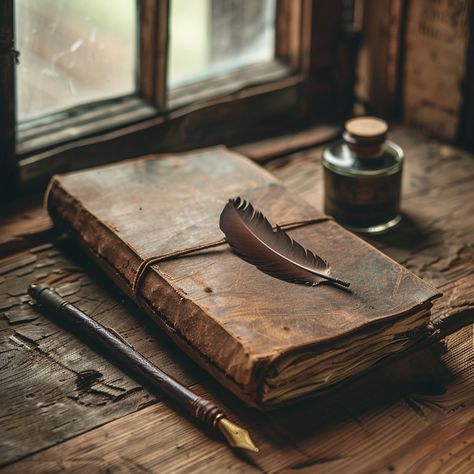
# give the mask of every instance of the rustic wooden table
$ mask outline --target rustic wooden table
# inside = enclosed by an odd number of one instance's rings
[[[247,409],[182,354],[79,253],[67,239],[57,239],[46,216],[39,209],[39,200],[37,206],[26,205],[0,218],[0,371],[0,460],[4,472],[188,472],[380,472],[474,472],[474,354],[472,325],[449,337],[444,345],[430,348],[367,375],[330,396],[271,413],[260,413]],[[445,292],[433,309],[437,316],[457,312],[470,319],[474,313],[474,156],[406,129],[397,129],[391,136],[407,151],[403,196],[404,221],[394,233],[369,240],[384,252]],[[25,287],[34,280],[43,280],[55,285],[61,293],[104,324],[113,327],[139,351],[194,390],[218,399],[232,415],[250,430],[261,451],[253,456],[231,451],[217,434],[201,429],[155,395],[149,393],[78,340],[40,315],[29,303]],[[322,192],[320,160],[320,146],[272,160],[264,166],[314,206],[321,206]],[[276,144],[268,142],[242,149],[257,157]]]

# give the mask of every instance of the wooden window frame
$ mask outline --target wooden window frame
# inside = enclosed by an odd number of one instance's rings
[[[0,159],[0,190],[6,193],[44,183],[51,174],[156,152],[180,151],[195,147],[224,143],[230,144],[293,128],[310,116],[325,118],[322,108],[331,100],[338,100],[329,69],[333,68],[335,60],[329,60],[328,50],[334,49],[339,39],[341,1],[319,0],[277,0],[275,61],[266,65],[249,66],[220,78],[210,79],[166,93],[169,10],[169,0],[138,0],[140,70],[137,95],[80,108],[77,114],[55,119],[54,126],[47,122],[38,124],[35,130],[20,130],[23,141],[18,147],[15,119],[15,77],[14,0],[3,0],[0,5]],[[323,94],[326,102],[313,100]]]

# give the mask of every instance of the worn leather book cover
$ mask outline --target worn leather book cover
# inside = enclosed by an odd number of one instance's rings
[[[153,156],[53,177],[46,196],[47,207],[54,221],[62,225],[119,287],[143,309],[183,350],[244,401],[258,407],[274,407],[319,393],[374,366],[390,355],[408,349],[426,337],[432,299],[439,295],[435,289],[290,192],[273,176],[249,160],[222,147],[177,155]],[[219,216],[228,200],[237,196],[244,198],[265,214],[275,226],[297,221],[304,224],[287,231],[289,235],[330,262],[332,274],[351,283],[350,291],[326,284],[310,287],[273,278],[235,255],[225,243],[182,255],[182,251],[222,240],[223,236],[219,228]],[[144,270],[143,263],[154,257],[164,257]],[[140,284],[136,285],[139,272]]]

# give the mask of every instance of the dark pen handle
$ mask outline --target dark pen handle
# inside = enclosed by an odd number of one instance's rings
[[[218,420],[224,416],[222,410],[210,401],[203,398],[189,390],[153,364],[115,334],[64,299],[52,289],[44,285],[38,284],[31,284],[28,290],[30,296],[43,306],[48,314],[52,314],[59,317],[61,321],[68,323],[75,333],[84,336],[86,342],[95,344],[119,361],[129,372],[133,376],[152,388],[166,394],[172,400],[177,402],[194,416],[207,424],[215,426]]]

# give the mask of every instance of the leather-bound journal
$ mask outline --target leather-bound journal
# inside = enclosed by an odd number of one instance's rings
[[[289,191],[275,178],[255,163],[222,147],[177,155],[152,156],[53,177],[46,196],[47,206],[54,221],[63,226],[119,287],[143,309],[184,351],[245,402],[261,408],[275,407],[325,391],[378,364],[390,356],[412,348],[429,336],[430,308],[438,291]],[[219,225],[219,217],[228,200],[238,196],[249,201],[275,225],[297,224],[286,230],[292,238],[330,262],[332,274],[350,283],[350,291],[333,284],[310,286],[287,282],[268,275],[235,254],[224,241]]]

